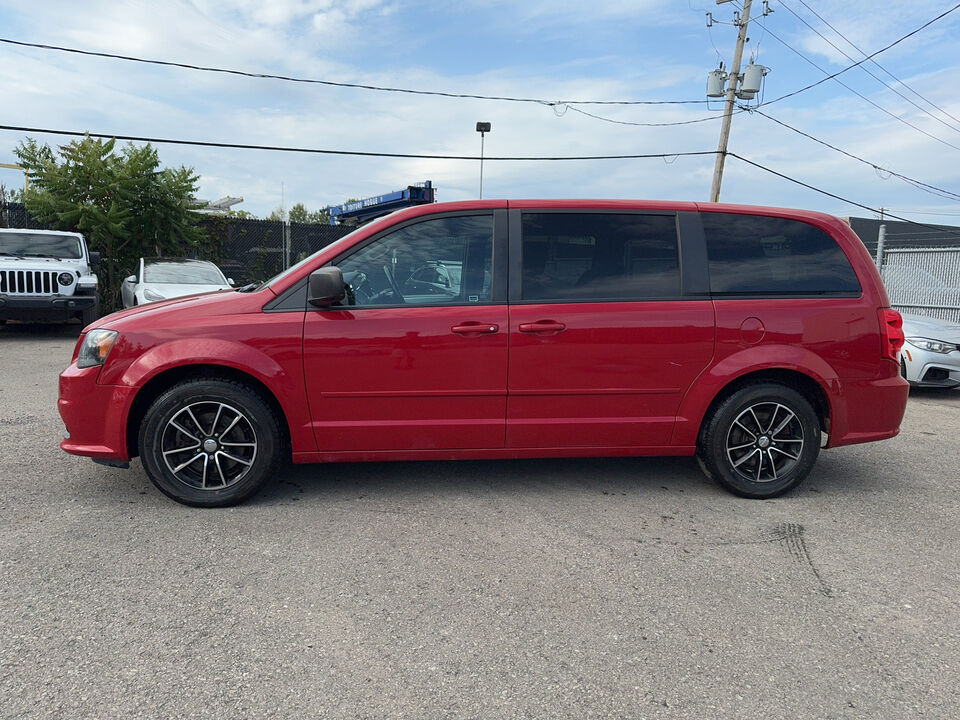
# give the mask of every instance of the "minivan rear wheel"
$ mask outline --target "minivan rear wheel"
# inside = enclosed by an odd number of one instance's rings
[[[203,378],[186,381],[174,386],[159,396],[146,411],[139,435],[139,453],[148,477],[161,492],[183,504],[202,507],[223,507],[243,502],[259,490],[278,464],[280,453],[280,422],[269,404],[256,392],[244,384],[232,380]]]
[[[776,383],[758,383],[741,388],[716,406],[703,425],[697,454],[708,476],[733,493],[748,498],[769,498],[779,496],[800,484],[810,471],[819,453],[821,432],[817,416],[810,402],[795,389]]]

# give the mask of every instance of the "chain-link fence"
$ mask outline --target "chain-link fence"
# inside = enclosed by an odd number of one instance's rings
[[[321,224],[287,223],[275,221],[213,216],[205,216],[201,223],[208,240],[191,255],[211,261],[219,265],[226,276],[233,279],[238,286],[266,279],[351,232],[353,228]],[[20,203],[5,203],[0,209],[0,227],[47,229],[43,224],[37,222]]]
[[[884,248],[882,244],[878,247],[877,260],[892,306],[902,312],[927,316],[960,323],[960,247],[916,248]]]
[[[204,220],[203,225],[207,234],[211,239],[206,259],[216,262],[227,276],[233,279],[238,286],[266,279],[349,233],[351,228],[318,224],[286,223],[277,221],[211,217]]]

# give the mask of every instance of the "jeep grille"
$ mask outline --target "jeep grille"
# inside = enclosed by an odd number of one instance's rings
[[[57,278],[60,271],[0,270],[0,293],[11,295],[45,295],[56,294],[60,292],[60,288]]]

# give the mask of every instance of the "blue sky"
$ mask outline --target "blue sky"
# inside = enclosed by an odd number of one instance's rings
[[[729,24],[706,28],[705,13],[729,22],[739,2],[716,5],[710,0],[641,0],[586,3],[540,0],[443,3],[342,0],[49,1],[31,4],[0,0],[0,38],[251,71],[428,90],[563,100],[704,100],[706,75],[722,58],[729,66],[736,32]],[[590,155],[713,151],[720,131],[720,104],[648,106],[558,106],[417,96],[242,78],[0,45],[0,124],[146,136],[366,151],[475,155],[479,153],[478,119],[494,124],[486,140],[486,155]],[[875,59],[906,87],[869,62],[864,66],[926,111],[922,111],[858,68],[824,84],[760,110],[874,164],[960,194],[960,9]],[[158,145],[164,165],[190,164],[200,175],[200,197],[243,196],[241,208],[263,215],[282,203],[302,202],[312,209],[433,179],[441,200],[469,199],[477,196],[479,167],[472,161],[338,157]],[[791,10],[857,60],[863,57],[810,12],[810,7],[861,49],[871,54],[954,6],[951,2],[771,0],[772,15],[751,23],[747,56],[770,68],[762,97],[768,101],[818,80],[839,70],[851,63],[799,20]],[[755,113],[735,116],[729,150],[787,175],[840,196],[926,222],[960,222],[960,199],[930,194],[815,143]],[[661,159],[484,164],[484,197],[595,197],[706,200],[714,158]],[[845,215],[870,216],[869,212],[793,184],[732,159],[727,160],[722,201],[804,207]],[[715,118],[688,126],[642,127],[607,122],[577,113],[578,108],[619,122],[656,123]],[[0,162],[15,162],[12,150],[25,134],[0,130]],[[13,187],[22,181],[14,171],[0,170],[0,182]],[[36,134],[36,138],[55,145],[66,138]]]

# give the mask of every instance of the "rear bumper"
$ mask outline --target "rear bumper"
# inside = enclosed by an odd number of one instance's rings
[[[835,402],[827,448],[886,439],[898,435],[905,410],[909,391],[909,384],[898,373],[890,377],[872,380],[843,381],[840,402]]]
[[[126,444],[126,419],[136,388],[121,386],[107,386],[97,384],[100,367],[79,369],[74,362],[59,376],[59,391],[58,410],[67,430],[67,435],[60,444],[61,449],[71,454],[107,460],[130,461]]]

